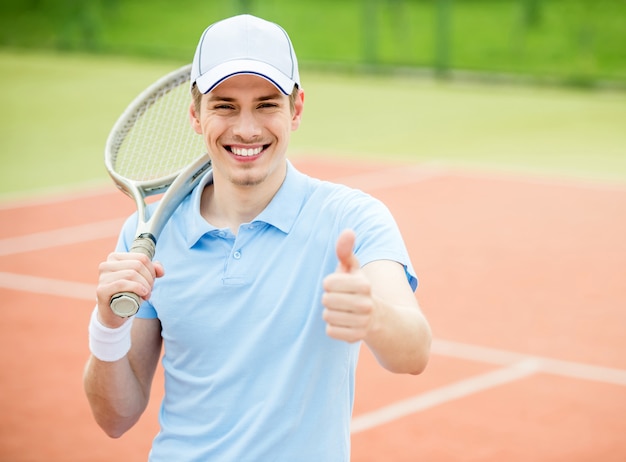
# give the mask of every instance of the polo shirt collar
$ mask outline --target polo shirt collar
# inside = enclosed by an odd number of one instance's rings
[[[295,222],[305,200],[307,180],[305,175],[295,169],[291,163],[287,160],[287,171],[285,179],[283,183],[273,198],[264,210],[255,218],[254,222],[263,222],[273,226],[285,233],[289,233]]]
[[[269,204],[253,221],[266,223],[288,234],[295,222],[305,200],[307,187],[307,176],[298,171],[287,159],[287,170],[285,180]],[[204,188],[213,181],[213,172],[208,172],[198,185],[192,192],[188,204],[188,209],[183,211],[185,215],[184,222],[186,223],[185,231],[187,243],[190,248],[194,245],[206,234],[219,229],[207,222],[200,214],[200,202]]]

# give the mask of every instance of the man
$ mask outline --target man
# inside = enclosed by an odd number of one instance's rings
[[[97,422],[111,436],[116,438],[132,427],[146,408],[157,363],[164,345],[165,394],[160,413],[161,430],[153,442],[150,461],[303,461],[326,462],[350,460],[349,431],[358,351],[363,340],[384,367],[393,372],[419,374],[427,364],[431,337],[429,327],[415,300],[416,277],[397,226],[384,204],[361,192],[311,178],[298,171],[285,159],[291,132],[300,126],[304,103],[296,56],[287,33],[277,25],[247,14],[223,20],[206,29],[198,44],[191,73],[194,99],[189,110],[192,128],[204,138],[214,169],[179,207],[160,236],[154,263],[140,255],[126,252],[133,237],[135,217],[126,222],[116,251],[101,264],[96,306],[90,326],[91,355],[84,375],[85,390]],[[110,296],[123,290],[141,295],[144,302],[135,318],[121,319],[110,310]]]

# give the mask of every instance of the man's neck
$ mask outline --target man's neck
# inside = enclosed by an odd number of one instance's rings
[[[240,225],[251,222],[266,208],[282,185],[285,175],[279,181],[267,182],[258,185],[244,186],[236,185],[218,178],[215,185],[215,177],[213,183],[206,186],[202,194],[200,206],[200,213],[206,221],[217,228],[229,228],[233,234],[237,234]]]

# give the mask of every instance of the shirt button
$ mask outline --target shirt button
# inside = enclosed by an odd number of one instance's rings
[[[236,251],[233,253],[233,257],[238,260],[241,258],[241,253],[240,251]]]

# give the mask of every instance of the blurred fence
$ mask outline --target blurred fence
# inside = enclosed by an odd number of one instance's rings
[[[42,48],[87,51],[97,53],[137,55],[189,60],[201,30],[215,20],[240,12],[250,12],[280,23],[290,32],[302,63],[373,69],[428,69],[441,76],[460,71],[521,76],[587,85],[605,81],[626,85],[626,0],[249,0],[231,0],[216,2],[153,0],[4,0],[0,6],[0,46],[14,48]]]

